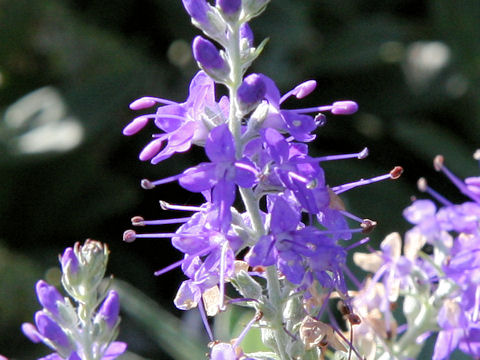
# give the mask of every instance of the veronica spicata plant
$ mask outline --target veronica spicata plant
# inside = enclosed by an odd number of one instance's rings
[[[35,313],[35,325],[26,322],[22,326],[23,333],[31,340],[36,343],[42,342],[55,352],[41,359],[48,360],[113,360],[125,352],[127,344],[114,341],[118,335],[120,319],[119,314],[120,307],[118,293],[113,290],[108,290],[110,279],[104,279],[109,252],[107,246],[95,240],[88,240],[82,245],[76,243],[74,247],[68,247],[60,257],[62,272],[62,286],[71,298],[65,297],[53,286],[42,280],[38,281],[36,285],[36,292],[38,300],[43,309]]]
[[[186,101],[180,102],[154,97],[142,97],[129,105],[132,110],[154,109],[151,113],[138,116],[124,128],[124,134],[130,136],[142,130],[150,121],[160,130],[140,153],[140,160],[158,164],[177,153],[186,152],[193,146],[203,147],[208,160],[177,174],[158,180],[141,180],[142,188],[149,189],[174,181],[188,191],[202,194],[206,202],[194,206],[178,205],[161,202],[163,210],[181,211],[187,215],[170,219],[148,220],[138,215],[131,219],[134,226],[181,224],[175,233],[125,231],[123,239],[128,242],[143,238],[170,238],[173,246],[183,254],[183,258],[154,274],[160,275],[180,266],[186,277],[180,287],[173,303],[181,310],[199,308],[211,340],[211,358],[215,360],[226,359],[317,359],[329,353],[328,347],[346,355],[353,346],[334,322],[326,323],[322,321],[328,314],[328,303],[333,294],[344,301],[345,315],[352,323],[359,320],[351,312],[351,301],[344,276],[348,250],[369,240],[363,235],[372,230],[376,222],[348,213],[338,195],[355,187],[401,176],[402,169],[398,167],[383,175],[339,185],[328,185],[321,164],[326,161],[366,158],[368,151],[364,149],[357,153],[315,157],[309,155],[309,143],[315,139],[315,131],[325,123],[326,113],[334,115],[352,115],[359,108],[354,101],[338,101],[326,106],[286,108],[282,105],[289,98],[302,99],[315,90],[315,80],[305,81],[283,94],[271,78],[264,74],[248,73],[248,68],[264,48],[266,41],[255,47],[254,36],[248,22],[263,11],[269,0],[217,0],[214,6],[205,0],[182,0],[193,24],[205,34],[194,38],[192,48],[194,57],[201,70],[193,77]],[[239,304],[255,309],[255,315],[236,340],[227,343],[216,340],[208,325],[207,316],[212,316],[233,304]],[[244,354],[240,343],[251,326],[261,327],[263,343],[272,351]],[[218,84],[227,87],[228,95],[217,99],[215,89]],[[228,282],[237,290],[237,296],[227,296],[225,288]],[[353,241],[352,234],[360,234],[360,240]]]
[[[455,204],[430,187],[423,177],[418,182],[419,190],[428,193],[436,202],[429,199],[418,199],[405,209],[403,215],[414,227],[405,234],[402,256],[401,238],[398,233],[391,234],[381,243],[381,250],[368,254],[354,253],[354,261],[365,270],[374,273],[373,277],[360,285],[360,289],[353,302],[355,311],[364,319],[363,324],[354,329],[356,345],[370,359],[412,359],[419,355],[425,339],[437,334],[432,360],[449,359],[453,351],[458,349],[474,358],[480,358],[480,177],[471,177],[461,180],[445,166],[443,157],[439,154],[434,161],[435,169],[444,173],[468,199],[463,203]],[[403,312],[406,322],[399,325],[392,311],[392,305],[397,303],[403,298]],[[480,157],[478,150],[474,157],[479,161]]]

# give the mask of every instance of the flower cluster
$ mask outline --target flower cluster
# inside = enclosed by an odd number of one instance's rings
[[[314,319],[322,316],[331,293],[335,292],[349,302],[344,272],[347,251],[359,243],[347,245],[354,233],[369,233],[375,225],[374,221],[360,218],[346,211],[339,194],[359,186],[399,177],[403,169],[397,167],[383,175],[336,186],[328,186],[321,163],[327,161],[364,158],[369,154],[366,148],[357,153],[317,157],[310,156],[308,143],[315,139],[315,131],[325,124],[327,111],[334,115],[351,115],[359,109],[354,101],[338,101],[326,106],[286,109],[282,104],[290,98],[302,99],[314,91],[317,82],[309,80],[282,94],[272,79],[265,75],[254,73],[246,75],[247,69],[263,48],[265,42],[256,47],[248,21],[261,13],[267,4],[268,0],[217,0],[215,6],[204,0],[182,0],[194,24],[211,40],[198,35],[193,41],[193,55],[201,69],[191,81],[187,99],[181,103],[154,97],[143,97],[130,104],[131,110],[143,110],[159,105],[151,114],[140,115],[128,124],[123,131],[126,136],[136,134],[152,121],[159,131],[140,153],[140,160],[157,164],[176,153],[188,151],[193,145],[204,147],[208,160],[177,174],[156,181],[142,180],[142,188],[149,189],[174,181],[188,191],[202,194],[206,202],[197,206],[172,205],[161,201],[162,209],[194,213],[189,216],[171,219],[147,220],[140,216],[132,217],[133,226],[181,224],[176,232],[137,233],[133,230],[124,231],[124,241],[131,242],[140,238],[171,238],[172,245],[184,254],[182,259],[155,273],[159,275],[180,266],[187,278],[181,285],[174,302],[179,309],[186,310],[198,307],[204,317],[225,309],[226,304],[243,300],[264,316],[258,318],[264,339],[280,359],[298,358],[308,351],[314,357],[337,343],[333,328]],[[220,359],[243,356],[237,340],[233,345],[221,343],[212,347],[212,358]],[[226,282],[231,282],[244,298],[226,300],[225,289]],[[302,308],[320,293],[324,294],[322,306],[311,306],[309,312]],[[228,95],[216,100],[215,84],[227,86]],[[237,198],[242,200],[244,210],[234,207]],[[316,329],[316,341],[311,336],[312,328]],[[267,290],[261,287],[266,278]],[[352,228],[347,219],[357,224]],[[213,336],[205,320],[212,341]]]
[[[62,284],[65,290],[77,304],[73,305],[70,299],[61,295],[57,289],[43,280],[38,281],[36,285],[36,292],[38,300],[43,308],[35,314],[35,325],[26,322],[22,326],[23,333],[31,340],[36,343],[42,342],[55,352],[41,359],[56,360],[112,360],[121,355],[126,349],[126,343],[114,341],[118,334],[120,304],[117,292],[113,290],[108,291],[108,287],[103,279],[105,272],[108,255],[108,248],[101,243],[93,240],[87,240],[83,246],[78,243],[72,248],[67,248],[60,258],[62,270]]]
[[[447,359],[456,348],[474,357],[480,357],[480,177],[471,177],[461,180],[445,166],[443,157],[439,155],[434,160],[435,169],[444,173],[469,200],[460,204],[453,203],[428,186],[426,179],[421,178],[418,183],[419,189],[431,195],[439,203],[426,199],[415,200],[403,213],[406,220],[415,226],[405,234],[403,256],[401,252],[401,239],[399,234],[391,234],[382,242],[381,250],[370,254],[355,254],[354,259],[363,269],[375,273],[372,279],[365,283],[354,302],[359,314],[365,318],[363,333],[370,332],[372,343],[381,344],[380,349],[399,359],[408,359],[416,356],[420,351],[423,339],[438,332],[433,355],[434,360]],[[391,304],[397,302],[400,294],[404,297],[403,310],[407,323],[397,328],[396,321],[391,312]],[[370,345],[371,360],[375,358],[375,346]],[[373,318],[372,309],[379,309],[383,315],[377,312]]]

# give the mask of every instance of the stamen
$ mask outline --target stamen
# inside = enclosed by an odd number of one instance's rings
[[[403,167],[397,166],[387,174],[382,175],[368,179],[362,179],[358,181],[337,186],[332,188],[335,194],[339,194],[352,189],[356,187],[373,183],[381,181],[388,179],[398,179],[403,171]]]
[[[162,269],[155,272],[154,274],[155,276],[159,276],[182,265],[186,260],[186,258],[184,258]],[[214,244],[191,255],[188,256],[191,257],[197,257],[202,256],[206,254],[219,245],[215,244]]]
[[[282,96],[279,102],[280,104],[284,102],[287,98],[293,95],[298,99],[304,98],[308,95],[315,89],[316,85],[317,84],[315,80],[308,80],[298,85],[293,89],[288,92]]]
[[[162,210],[171,210],[188,211],[192,211],[197,212],[202,211],[206,211],[206,209],[202,207],[196,206],[177,205],[171,204],[165,201],[161,200],[159,202]]]
[[[351,250],[364,244],[369,242],[370,240],[370,238],[368,237],[366,237],[345,248],[345,252],[346,250],[347,252]]]
[[[225,290],[225,280],[226,258],[226,252],[228,248],[228,243],[229,242],[225,241],[222,247],[221,252],[220,266],[219,287],[220,295],[219,306],[219,310],[221,311],[225,311],[226,307],[224,302]]]
[[[442,171],[463,194],[469,197],[476,202],[480,202],[480,197],[468,189],[464,182],[451,172],[444,164],[444,159],[442,155],[437,155],[434,159],[434,167],[436,171]]]
[[[354,283],[358,290],[359,289],[362,287],[362,284],[353,273],[346,264],[341,264],[341,266],[343,270],[349,279]],[[348,251],[353,247],[349,246],[351,247],[346,248],[347,252]],[[368,239],[369,241],[369,238],[365,238]]]
[[[362,221],[364,220],[355,215],[344,210],[340,210],[341,213],[345,216],[360,223],[364,222]]]
[[[377,224],[377,222],[369,219],[364,219],[361,225],[362,231],[362,233],[367,234],[371,233],[373,231]]]
[[[151,114],[149,115],[143,115],[135,118],[124,128],[122,133],[127,136],[133,135],[137,133],[146,126],[146,125],[151,118],[155,118],[155,114]]]
[[[185,175],[183,173],[155,181],[151,181],[147,179],[143,179],[141,182],[141,187],[147,190],[152,189],[157,186],[176,181]]]
[[[253,325],[253,324],[259,320],[263,317],[263,314],[261,312],[257,312],[255,315],[248,323],[236,339],[232,346],[235,348],[239,346],[241,342],[244,338],[250,329]]]
[[[175,224],[184,223],[191,219],[189,218],[191,217],[179,218],[168,219],[154,220],[144,220],[144,218],[140,216],[133,216],[131,220],[133,226],[157,225]]]
[[[348,154],[334,155],[330,155],[321,157],[313,158],[314,160],[322,162],[323,161],[328,161],[339,160],[355,158],[359,159],[363,159],[367,157],[369,152],[368,153],[368,148],[364,148],[363,150],[357,153]]]
[[[423,178],[423,177],[418,179],[417,183],[417,187],[419,191],[428,193],[428,194],[441,203],[446,206],[451,206],[454,204],[451,202],[436,191],[430,187],[429,187],[427,182],[425,178]]]
[[[177,103],[170,100],[160,98],[152,97],[142,97],[132,102],[128,107],[132,110],[138,110],[145,109],[151,107],[157,103],[161,103],[163,104],[170,105],[177,104]]]
[[[136,237],[136,232],[133,230],[126,230],[123,234],[123,240],[124,242],[131,243],[135,241]]]
[[[315,122],[317,127],[322,127],[327,124],[327,119],[325,115],[321,113],[320,113],[316,115],[314,119]]]
[[[206,315],[203,303],[203,299],[198,305],[198,306],[202,320],[203,323],[208,335],[211,342],[213,342],[214,341],[213,334]]]
[[[322,112],[329,111],[333,114],[338,115],[350,115],[354,113],[358,110],[358,104],[353,101],[338,101],[330,105],[315,107],[306,108],[300,109],[295,109],[295,113],[303,113]]]

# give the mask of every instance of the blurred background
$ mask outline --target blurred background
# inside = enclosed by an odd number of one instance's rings
[[[198,204],[199,199],[183,191],[175,184],[148,191],[139,188],[141,178],[157,179],[178,173],[202,159],[198,152],[183,154],[155,166],[137,160],[138,153],[149,140],[150,130],[127,139],[120,131],[136,115],[128,109],[129,102],[146,94],[181,101],[186,98],[189,81],[198,69],[190,56],[190,41],[199,33],[190,23],[180,0],[0,0],[0,294],[0,353],[12,359],[32,359],[49,353],[45,346],[32,344],[20,333],[21,322],[30,321],[39,307],[34,294],[34,283],[41,278],[58,283],[58,256],[65,248],[89,237],[107,243],[111,251],[109,272],[139,293],[126,299],[120,338],[129,343],[128,359],[189,359],[181,349],[187,343],[202,355],[207,349],[195,344],[205,342],[196,312],[189,316],[176,310],[171,302],[183,275],[177,270],[155,279],[153,272],[179,259],[181,255],[169,246],[169,240],[145,240],[126,245],[121,236],[135,214],[154,219],[172,216],[160,210],[158,199],[181,204]],[[454,187],[432,168],[432,158],[439,153],[445,155],[446,163],[459,177],[478,175],[478,165],[471,156],[479,146],[480,114],[480,2],[476,0],[455,1],[397,0],[273,0],[263,15],[251,23],[258,44],[266,37],[271,38],[263,54],[250,70],[271,76],[284,93],[306,79],[316,79],[319,85],[313,94],[292,106],[324,105],[343,98],[358,101],[361,111],[350,117],[330,117],[326,126],[320,129],[311,152],[316,155],[356,152],[367,146],[371,155],[363,161],[352,160],[325,164],[328,183],[334,185],[386,173],[397,164],[405,168],[402,178],[353,190],[341,196],[350,211],[359,216],[377,220],[379,225],[371,237],[373,247],[389,232],[409,229],[400,212],[419,194],[416,188],[417,177],[425,176],[433,187],[453,201],[462,199]],[[236,315],[226,320],[234,328]]]

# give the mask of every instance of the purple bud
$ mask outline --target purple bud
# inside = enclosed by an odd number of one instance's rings
[[[243,23],[240,27],[239,31],[240,33],[240,38],[242,39],[246,39],[249,46],[252,47],[253,47],[254,43],[254,35],[252,30],[248,23]]]
[[[255,73],[249,75],[245,77],[242,83],[238,89],[238,96],[241,101],[245,104],[254,104],[263,99],[265,95],[266,91],[266,87],[265,83],[260,75]]]
[[[39,303],[47,310],[58,317],[58,307],[57,302],[59,301],[63,303],[64,299],[55,287],[50,285],[41,279],[36,285],[36,292]]]
[[[241,6],[241,0],[217,0],[217,6],[219,6],[223,13],[227,15],[231,15],[236,13],[240,10]]]
[[[66,348],[70,348],[70,343],[68,337],[57,323],[49,317],[46,313],[42,311],[38,311],[35,315],[35,322],[38,330],[40,334],[47,338],[57,345]]]
[[[332,107],[331,113],[337,115],[350,115],[354,113],[358,110],[358,105],[356,102],[352,101],[337,101],[332,104],[333,108]]]
[[[79,263],[74,251],[73,248],[69,247],[69,248],[65,249],[60,261],[61,263],[63,274],[67,271],[72,274],[78,273],[77,272],[79,267]]]
[[[130,122],[123,130],[123,134],[127,136],[130,136],[135,134],[145,127],[149,121],[149,117],[145,116],[139,116]]]
[[[184,6],[190,17],[197,21],[199,23],[204,24],[208,22],[208,17],[207,13],[209,9],[208,4],[205,0],[182,0]]]
[[[114,327],[117,322],[119,314],[120,308],[118,293],[113,290],[111,290],[102,304],[99,310],[97,315],[105,321],[110,329]]]
[[[42,336],[34,325],[30,323],[23,323],[21,327],[22,331],[26,337],[28,337],[32,342],[36,343],[40,343],[42,340]]]
[[[196,61],[202,66],[207,69],[221,69],[224,65],[224,61],[220,55],[218,50],[213,43],[205,39],[198,35],[193,42],[193,54]]]

